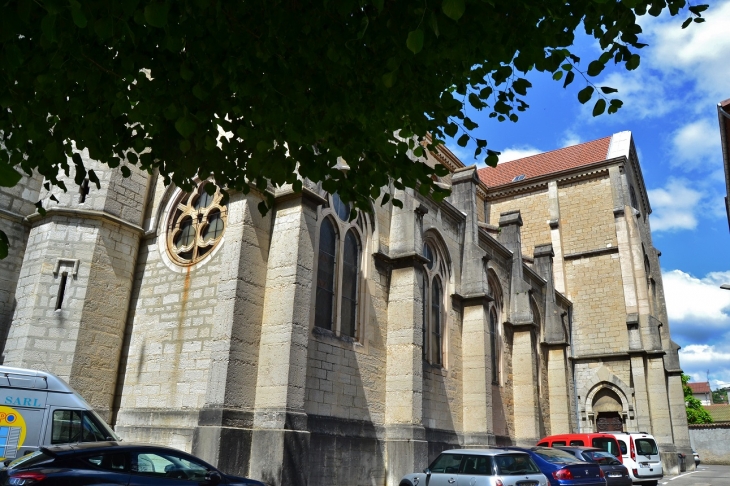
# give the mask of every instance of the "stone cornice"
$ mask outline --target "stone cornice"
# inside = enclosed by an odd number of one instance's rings
[[[105,211],[71,208],[51,207],[46,210],[46,214],[42,215],[37,212],[28,216],[24,219],[31,224],[56,216],[62,216],[95,220],[116,224],[126,228],[140,235],[144,235],[144,228],[126,221]]]
[[[451,295],[452,299],[457,300],[462,306],[487,305],[494,300],[492,297],[485,293],[463,294],[455,293]]]
[[[391,256],[379,251],[372,254],[373,258],[386,264],[394,268],[399,268],[414,267],[418,265],[427,263],[429,261],[422,255],[415,252]]]
[[[25,218],[25,217],[19,214],[0,208],[0,218],[7,219],[12,221],[18,223],[28,226],[29,222]]]
[[[589,258],[603,255],[607,254],[618,253],[618,247],[611,246],[613,247],[602,248],[567,254],[563,256],[564,260],[573,260],[583,258]]]

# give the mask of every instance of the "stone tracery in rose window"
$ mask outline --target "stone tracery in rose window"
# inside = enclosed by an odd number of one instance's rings
[[[192,265],[204,259],[217,245],[221,241],[227,222],[227,207],[222,203],[223,195],[217,186],[214,194],[210,195],[204,189],[208,181],[204,181],[192,193],[182,196],[174,208],[173,213],[169,220],[167,232],[167,245],[169,254],[175,263],[182,265]]]

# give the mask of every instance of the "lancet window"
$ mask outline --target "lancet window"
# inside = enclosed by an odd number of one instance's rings
[[[427,238],[424,243],[422,253],[425,260],[423,264],[421,285],[422,307],[423,311],[422,316],[423,358],[433,365],[443,366],[444,360],[444,350],[446,338],[446,313],[445,286],[448,281],[448,265],[443,253],[434,239]]]

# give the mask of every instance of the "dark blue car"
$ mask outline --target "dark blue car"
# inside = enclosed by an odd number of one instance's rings
[[[606,486],[606,481],[604,474],[599,465],[581,461],[571,454],[554,448],[536,446],[527,448],[517,447],[508,447],[507,449],[527,452],[533,459],[541,471],[548,479],[551,486]]]
[[[189,486],[193,485],[210,486],[226,485],[233,486],[267,486],[259,481],[228,475],[192,455],[168,447],[110,442],[89,442],[41,448],[36,452],[15,460],[6,468],[0,472],[0,484],[10,486],[81,486],[85,485],[154,486]]]

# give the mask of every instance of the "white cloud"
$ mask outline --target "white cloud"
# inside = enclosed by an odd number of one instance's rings
[[[720,289],[720,285],[724,283],[730,283],[730,271],[709,273],[703,278],[698,278],[677,269],[662,273],[663,284],[669,320],[673,329],[681,322],[698,323],[706,330],[714,329],[715,333],[719,330],[730,331],[730,291]]]
[[[703,198],[703,193],[689,187],[690,182],[682,179],[670,179],[663,188],[647,190],[652,207],[651,224],[652,230],[657,232],[664,231],[691,230],[695,229],[697,225],[696,213],[699,208],[699,204]]]
[[[580,144],[583,141],[579,135],[575,132],[571,130],[569,130],[564,133],[564,138],[561,140],[560,145],[562,148]]]
[[[696,168],[701,167],[706,170],[709,164],[714,163],[721,166],[721,152],[719,132],[717,121],[703,118],[686,124],[675,131],[672,138],[673,152],[672,165],[681,165],[687,168]]]
[[[502,150],[499,156],[499,163],[509,162],[510,161],[542,153],[543,151],[531,146],[527,145],[520,146],[516,146],[512,147]]]
[[[687,346],[679,351],[680,363],[685,373],[691,376],[693,381],[698,382],[707,381],[708,371],[712,390],[713,389],[730,385],[730,347],[728,344],[718,345],[704,345],[692,344]]]

